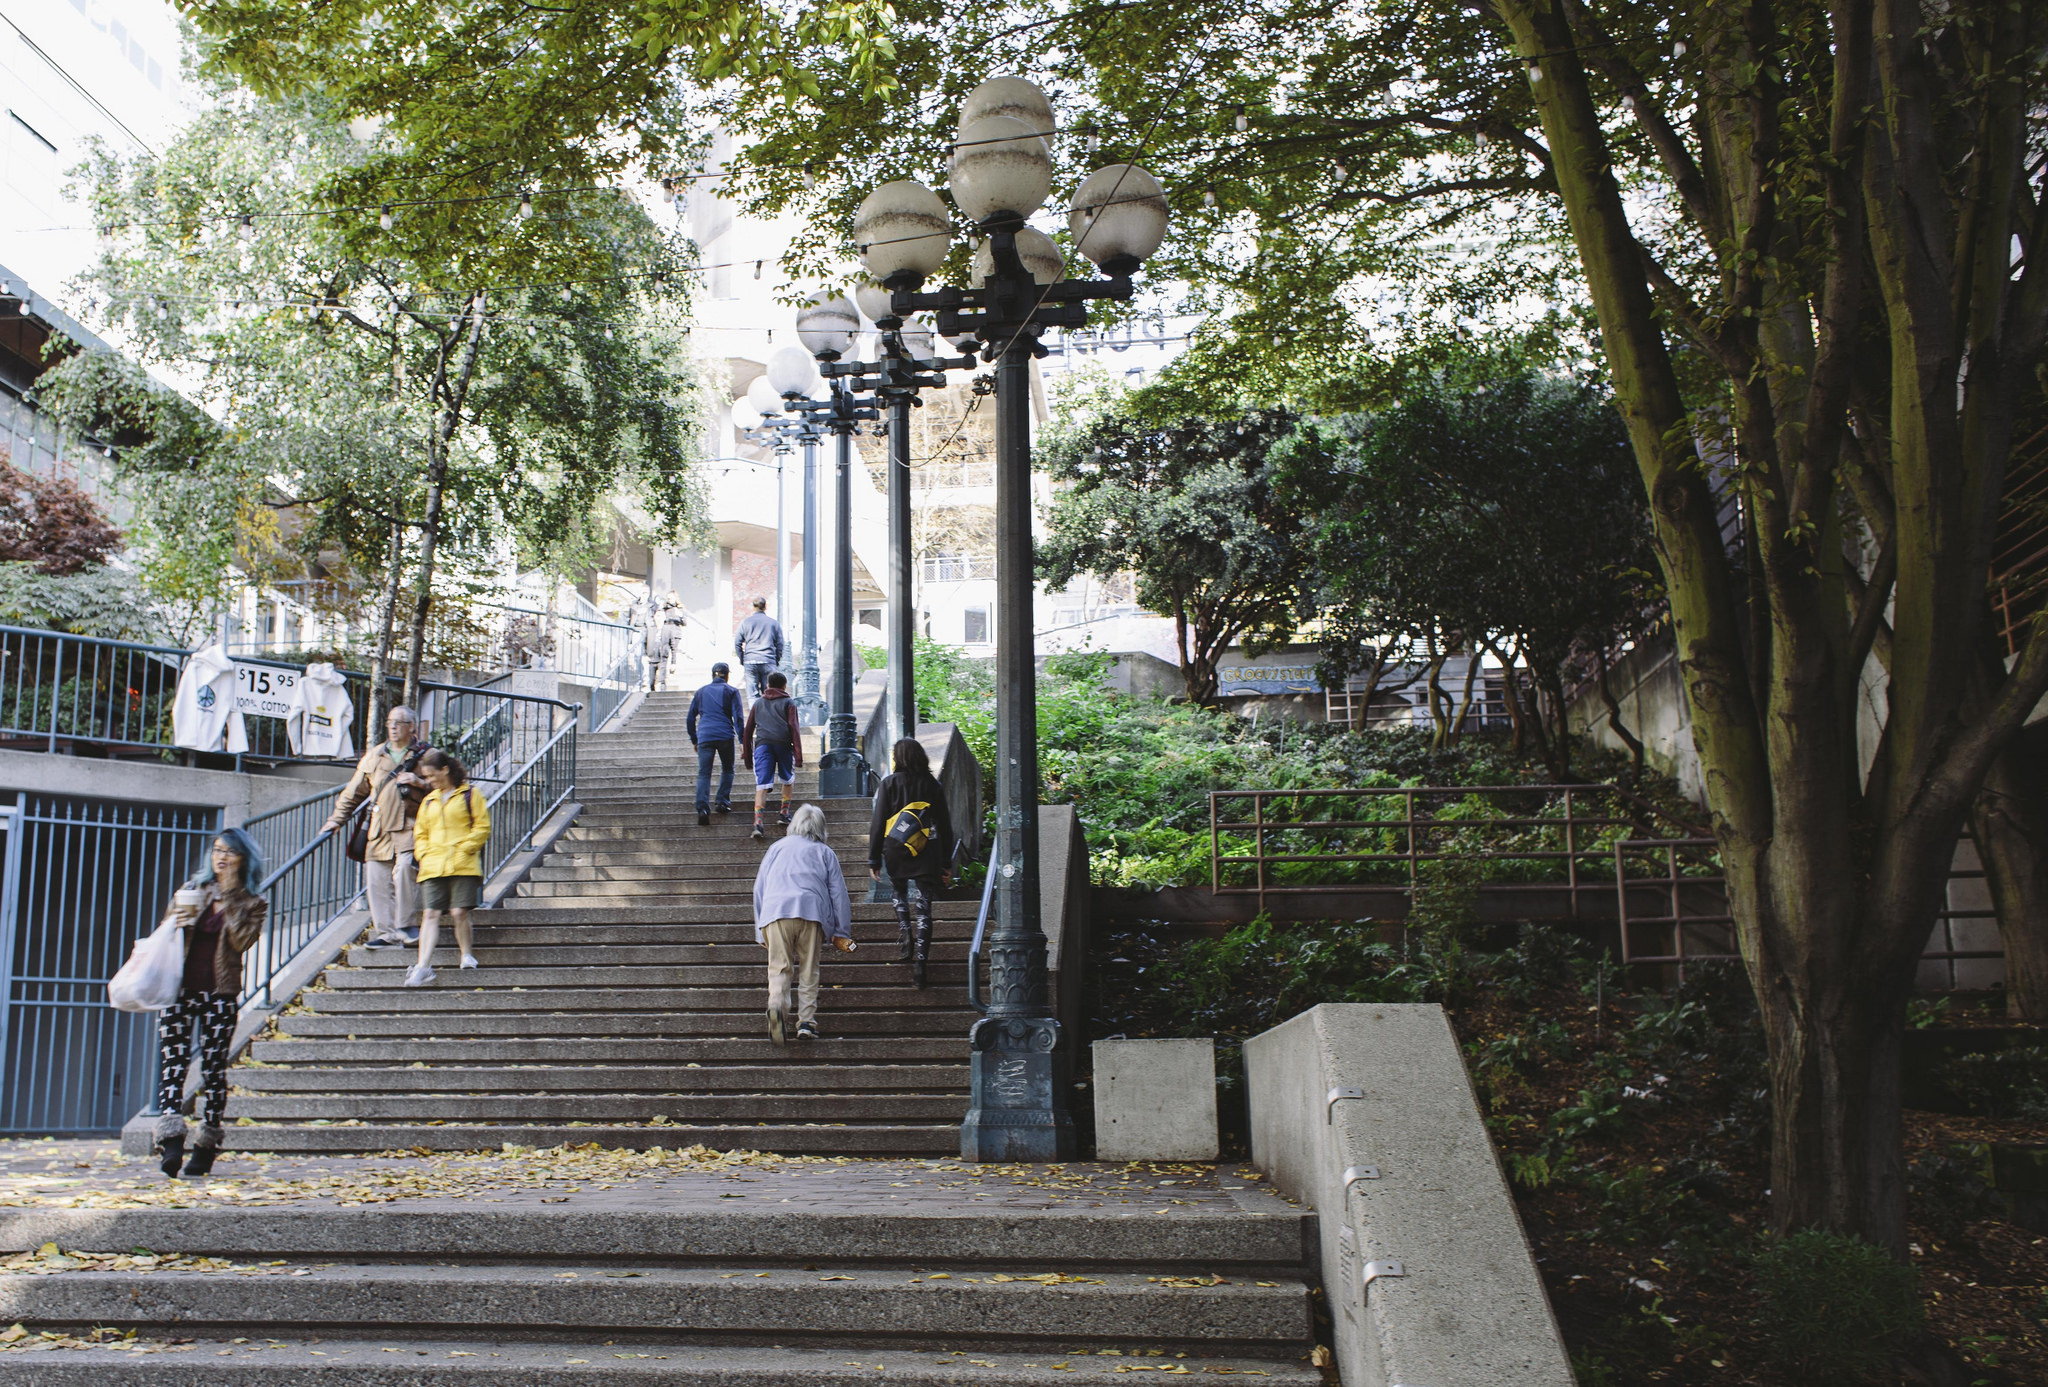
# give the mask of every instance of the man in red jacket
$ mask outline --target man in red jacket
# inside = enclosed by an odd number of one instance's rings
[[[787,693],[785,676],[780,672],[769,673],[762,696],[748,708],[742,739],[742,754],[754,764],[756,780],[753,839],[766,839],[766,802],[772,784],[781,786],[780,824],[789,825],[793,812],[793,771],[801,765],[801,739],[796,705]]]

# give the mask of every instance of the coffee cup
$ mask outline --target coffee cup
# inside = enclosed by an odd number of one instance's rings
[[[187,915],[196,915],[204,902],[205,894],[200,888],[186,887],[175,891],[173,900],[174,908],[180,913]]]

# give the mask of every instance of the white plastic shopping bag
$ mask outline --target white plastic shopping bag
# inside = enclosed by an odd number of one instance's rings
[[[134,1012],[166,1010],[176,1002],[182,984],[186,952],[183,925],[167,921],[135,945],[128,960],[108,983],[108,1001],[115,1009]]]

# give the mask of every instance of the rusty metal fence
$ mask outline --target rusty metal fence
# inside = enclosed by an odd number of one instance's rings
[[[1497,896],[1496,905],[1531,917],[1615,921],[1623,963],[1664,968],[1681,977],[1688,964],[1740,957],[1716,840],[1703,828],[1616,784],[1582,784],[1221,791],[1210,792],[1211,890],[1218,895],[1254,895],[1264,911],[1270,898],[1352,896],[1367,906],[1413,904],[1417,891],[1439,885]],[[1922,957],[1924,986],[1966,986],[1960,967],[2003,958],[1982,926],[1996,917],[1982,891],[1983,874],[1964,838],[1951,874],[1948,895]]]

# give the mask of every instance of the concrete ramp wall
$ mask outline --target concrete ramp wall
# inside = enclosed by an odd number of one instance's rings
[[[1449,1023],[1437,1005],[1324,1004],[1246,1042],[1244,1048],[1254,1161],[1279,1191],[1314,1209],[1321,1225],[1321,1266],[1343,1387],[1573,1387],[1574,1375]]]

